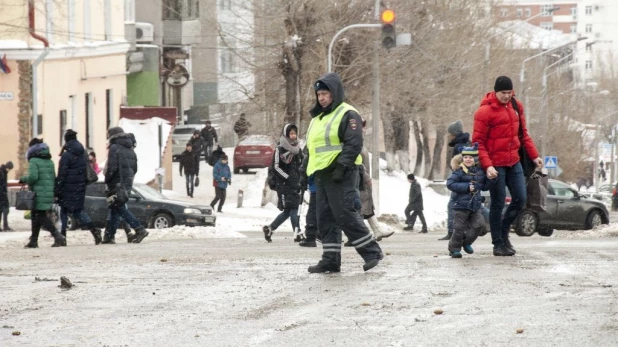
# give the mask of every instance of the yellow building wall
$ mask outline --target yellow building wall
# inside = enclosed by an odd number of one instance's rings
[[[17,63],[13,61],[8,61],[8,66],[13,71],[9,74],[0,73],[0,93],[12,93],[13,100],[0,100],[0,165],[10,160],[17,166],[18,144],[19,138],[17,118],[18,114],[19,90],[18,86],[19,78],[17,71]],[[15,178],[17,169],[9,172],[9,179]]]

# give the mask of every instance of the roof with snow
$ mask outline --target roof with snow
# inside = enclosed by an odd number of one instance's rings
[[[565,34],[561,31],[557,30],[547,30],[531,24],[527,22],[519,20],[499,22],[493,31],[504,39],[516,49],[540,49],[545,50],[557,47],[568,43],[578,38],[572,34]]]

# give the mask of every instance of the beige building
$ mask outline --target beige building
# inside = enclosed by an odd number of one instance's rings
[[[8,23],[0,26],[0,59],[7,56],[0,68],[0,113],[2,120],[0,131],[0,163],[12,160],[17,165],[10,179],[26,168],[25,153],[29,140],[36,136],[43,139],[47,143],[56,162],[63,143],[63,134],[66,129],[73,129],[78,132],[78,141],[97,152],[99,160],[106,160],[106,129],[118,123],[120,105],[126,96],[126,53],[131,45],[125,40],[125,13],[133,15],[134,8],[131,0],[4,0],[0,16],[0,23]]]

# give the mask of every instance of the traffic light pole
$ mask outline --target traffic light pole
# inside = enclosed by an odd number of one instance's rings
[[[333,72],[332,67],[332,48],[337,39],[341,34],[350,29],[355,28],[381,28],[383,24],[354,24],[343,28],[335,34],[330,43],[328,49],[328,72]]]

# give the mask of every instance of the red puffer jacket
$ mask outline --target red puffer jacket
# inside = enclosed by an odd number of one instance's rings
[[[520,119],[523,123],[524,141],[524,146],[529,157],[534,159],[539,156],[538,152],[532,140],[528,134],[525,119],[523,107],[521,103],[517,101],[518,106],[521,113],[521,117],[517,115],[510,102],[506,105],[501,103],[496,96],[494,91],[486,95],[481,102],[481,106],[474,115],[474,129],[472,138],[472,142],[478,142],[479,148],[479,161],[484,170],[491,166],[497,167],[504,166],[511,166],[515,164],[520,160],[518,152],[520,147],[519,132],[519,125]]]

